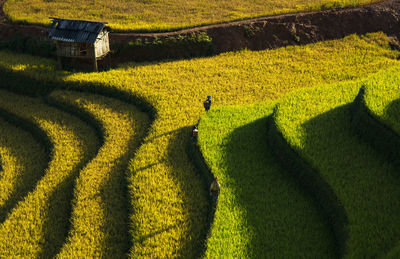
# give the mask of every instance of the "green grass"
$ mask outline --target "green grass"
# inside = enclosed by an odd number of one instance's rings
[[[96,156],[81,172],[75,188],[75,196],[72,217],[72,223],[73,227],[66,243],[61,250],[60,257],[68,257],[72,256],[77,258],[94,257],[123,258],[130,249],[130,239],[128,224],[129,214],[127,207],[130,203],[127,196],[128,182],[127,180],[130,176],[124,174],[130,156],[138,145],[149,123],[147,115],[139,111],[135,107],[114,99],[71,91],[57,91],[50,95],[51,99],[64,105],[72,106],[93,117],[99,124],[103,131],[104,137],[104,142]]]
[[[375,77],[374,80],[369,80],[365,85],[365,102],[367,106],[372,113],[375,117],[380,119],[384,123],[398,133],[400,133],[400,79],[399,75],[400,69],[396,67],[396,68],[386,73],[381,73],[380,77]]]
[[[393,248],[400,238],[400,226],[396,217],[400,212],[400,180],[396,169],[386,160],[368,145],[360,140],[354,133],[350,125],[350,104],[354,99],[361,85],[373,81],[380,80],[380,84],[387,84],[379,74],[369,79],[350,83],[345,83],[303,91],[288,96],[279,104],[275,117],[276,122],[283,135],[290,145],[306,160],[315,168],[332,188],[343,205],[349,219],[349,238],[347,242],[347,252],[345,257],[352,258],[379,257],[385,254]]]
[[[376,118],[380,124],[381,123],[387,126],[399,135],[400,133],[400,119],[399,115],[400,109],[400,93],[399,95],[400,87],[400,75],[399,77],[400,67],[396,67],[386,72],[381,73],[372,80],[367,81],[364,85],[365,92],[364,95],[365,104],[375,119]],[[397,242],[397,244],[388,254],[388,258],[397,258],[400,254],[400,242]]]
[[[124,31],[134,30],[139,31],[172,30],[187,27],[218,23],[254,17],[304,11],[309,11],[373,3],[379,0],[279,0],[214,0],[210,1],[200,0],[106,0],[91,1],[79,0],[68,1],[62,0],[8,0],[4,6],[4,11],[13,22],[20,22],[40,24],[50,24],[49,17],[91,20],[108,22],[113,29]]]
[[[56,255],[64,241],[67,232],[74,181],[81,167],[97,150],[98,142],[92,129],[82,122],[56,109],[47,106],[38,98],[32,98],[20,96],[1,90],[0,95],[0,107],[5,110],[35,124],[45,132],[54,146],[50,163],[43,176],[32,191],[27,194],[12,211],[0,226],[0,257],[6,258],[15,257],[50,257]]]
[[[267,142],[267,116],[271,115],[275,102],[247,107],[237,106],[217,109],[209,112],[201,119],[199,126],[199,142],[203,154],[213,173],[217,176],[222,187],[214,222],[207,242],[206,257],[211,258],[229,257],[234,258],[333,258],[337,255],[334,247],[335,241],[329,225],[322,217],[311,197],[305,194],[295,180],[278,165]]]
[[[190,129],[204,113],[202,102],[208,94],[213,96],[213,105],[212,110],[219,106],[230,105],[246,105],[277,99],[299,88],[313,87],[323,83],[331,83],[362,78],[370,74],[399,64],[397,57],[400,52],[390,49],[388,37],[380,33],[362,36],[352,35],[340,40],[322,42],[303,46],[294,46],[272,50],[231,52],[212,57],[178,61],[167,61],[159,63],[142,63],[126,64],[116,69],[100,73],[73,73],[56,71],[57,63],[50,60],[4,52],[0,52],[0,69],[10,71],[20,77],[15,87],[27,87],[47,85],[53,89],[57,89],[58,84],[67,82],[75,88],[91,91],[87,84],[95,85],[95,92],[106,91],[124,96],[124,98],[140,97],[155,108],[157,113],[148,135],[129,164],[129,172],[132,176],[129,191],[132,198],[132,214],[130,219],[132,238],[131,257],[180,257],[193,258],[198,256],[207,222],[207,192],[202,187],[202,179],[195,172],[185,153],[185,149],[190,133]],[[21,80],[25,77],[30,78],[26,83]]]
[[[26,194],[34,188],[36,183],[43,175],[44,170],[47,166],[47,156],[43,147],[36,142],[32,135],[25,131],[8,123],[2,119],[0,119],[0,153],[2,165],[0,171],[0,223],[4,222],[8,214]]]

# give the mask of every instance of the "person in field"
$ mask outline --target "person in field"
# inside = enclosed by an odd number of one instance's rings
[[[211,95],[210,95],[208,97],[207,95],[207,99],[203,102],[203,104],[206,112],[207,111],[211,108],[212,101],[211,100]]]
[[[212,197],[215,204],[217,203],[219,194],[220,192],[221,187],[218,181],[217,177],[216,176],[210,186],[210,194]]]
[[[197,125],[194,125],[192,130],[192,134],[191,136],[193,143],[195,143],[196,145],[198,138],[198,132]]]

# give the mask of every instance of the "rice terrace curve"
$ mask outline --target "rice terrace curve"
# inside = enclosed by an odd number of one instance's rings
[[[400,78],[400,1],[272,1],[184,1],[82,1],[0,0],[0,258],[88,258],[332,258],[399,257],[400,227],[396,218],[400,211],[399,150],[395,143],[400,143],[398,105]],[[46,35],[49,16],[79,19],[108,21],[111,27],[112,67],[99,72],[62,71],[54,57],[38,50],[51,47]],[[222,187],[216,203],[210,195],[210,183],[215,175]],[[138,62],[137,50],[149,52],[164,51],[163,56]],[[209,94],[212,99],[211,111],[204,111],[203,102]],[[193,125],[198,125],[198,139],[190,137]],[[199,47],[206,47],[208,52],[197,51]]]

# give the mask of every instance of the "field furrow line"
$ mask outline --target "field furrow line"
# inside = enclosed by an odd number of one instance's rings
[[[179,258],[196,258],[204,243],[203,234],[207,227],[208,203],[208,194],[203,185],[203,180],[195,171],[187,156],[185,148],[190,141],[190,129],[204,113],[202,103],[207,95],[213,95],[213,108],[226,105],[247,105],[277,99],[299,88],[362,78],[381,69],[396,65],[399,52],[391,49],[389,37],[381,33],[360,36],[354,35],[339,40],[323,42],[309,45],[262,51],[244,51],[219,55],[214,57],[154,63],[142,63],[126,64],[106,72],[98,73],[76,73],[57,70],[57,62],[8,52],[0,52],[0,75],[2,82],[9,82],[6,86],[16,91],[27,92],[39,95],[52,90],[68,88],[91,92],[124,99],[149,112],[154,120],[144,141],[129,164],[129,191],[131,195],[133,212],[130,221],[130,230],[133,237],[130,257]],[[230,121],[225,127],[230,127]]]
[[[33,123],[30,127],[23,127],[30,122],[21,120],[17,121],[15,117],[8,121],[12,115],[8,114],[5,110],[0,110],[0,154],[2,158],[2,169],[0,169],[0,224],[4,222],[11,211],[29,192],[33,190],[39,180],[43,175],[46,168],[49,162],[49,152],[44,144],[46,135],[38,133],[41,129],[37,128],[30,133],[29,128],[35,127]],[[14,120],[14,125],[8,122]],[[38,141],[34,139],[39,139]]]
[[[396,165],[396,169],[400,167],[400,94],[400,78],[399,74],[400,68],[396,67],[387,71],[383,71],[376,76],[364,83],[357,96],[352,108],[352,125],[359,136],[374,148],[384,157]],[[390,251],[384,255],[388,258],[398,258],[400,254],[400,237],[398,237]],[[396,178],[400,178],[400,174],[397,173]]]
[[[269,142],[274,154],[281,166],[291,174],[302,187],[315,201],[320,211],[334,234],[335,251],[336,255],[341,258],[344,256],[349,233],[348,232],[348,216],[341,202],[334,191],[326,180],[322,176],[318,170],[314,169],[312,165],[290,146],[283,136],[273,117],[275,115],[271,115],[268,124],[268,136]]]
[[[235,258],[290,258],[294,257],[307,258],[333,258],[337,256],[335,248],[335,240],[328,221],[323,216],[310,194],[304,191],[302,186],[280,166],[273,153],[276,147],[269,144],[266,130],[268,122],[272,114],[275,102],[243,107],[222,107],[209,112],[201,120],[199,126],[200,135],[199,144],[207,162],[222,185],[221,192],[215,214],[214,222],[207,240],[206,258],[220,258],[225,256]]]
[[[44,104],[40,98],[25,97],[1,90],[0,95],[0,108],[12,114],[37,125],[49,138],[53,147],[50,163],[43,176],[38,182],[34,190],[24,198],[0,226],[0,257],[50,257],[56,255],[64,242],[68,230],[74,181],[83,165],[88,161],[97,150],[98,142],[96,135],[88,125],[77,119],[65,113]]]
[[[390,251],[400,239],[400,228],[397,218],[400,212],[400,180],[396,169],[393,163],[355,135],[351,123],[351,106],[363,82],[357,81],[305,90],[288,96],[281,102],[276,111],[274,117],[276,125],[289,145],[315,169],[333,190],[345,210],[348,217],[348,237],[346,244],[344,256],[349,258],[378,257]],[[379,78],[379,74],[364,81],[366,82],[373,81]]]
[[[131,239],[129,231],[129,214],[132,213],[130,196],[128,192],[128,182],[127,167],[129,160],[133,157],[135,149],[139,146],[150,122],[148,116],[133,106],[118,100],[94,94],[69,91],[55,91],[49,95],[49,100],[53,105],[57,103],[73,113],[79,113],[88,118],[102,135],[103,143],[96,156],[81,172],[77,180],[71,220],[72,227],[67,240],[57,257],[63,258],[72,257],[90,257],[121,258],[127,256],[131,245]]]

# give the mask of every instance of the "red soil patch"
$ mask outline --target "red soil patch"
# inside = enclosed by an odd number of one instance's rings
[[[110,33],[110,39],[111,43],[126,43],[140,39],[147,39],[151,42],[155,37],[162,38],[172,36],[204,32],[212,38],[214,49],[218,52],[222,52],[236,50],[246,48],[254,50],[258,50],[298,44],[305,44],[314,42],[341,38],[353,33],[362,34],[370,32],[382,31],[389,35],[400,36],[400,0],[390,0],[375,4],[353,8],[330,10],[307,13],[303,13],[289,14],[214,25],[199,27],[172,32],[160,33]],[[12,24],[5,20],[4,13],[0,9],[0,40],[12,39],[16,33],[24,36],[41,37],[46,37],[47,28],[39,26],[20,25]],[[0,0],[1,7],[5,0]]]

